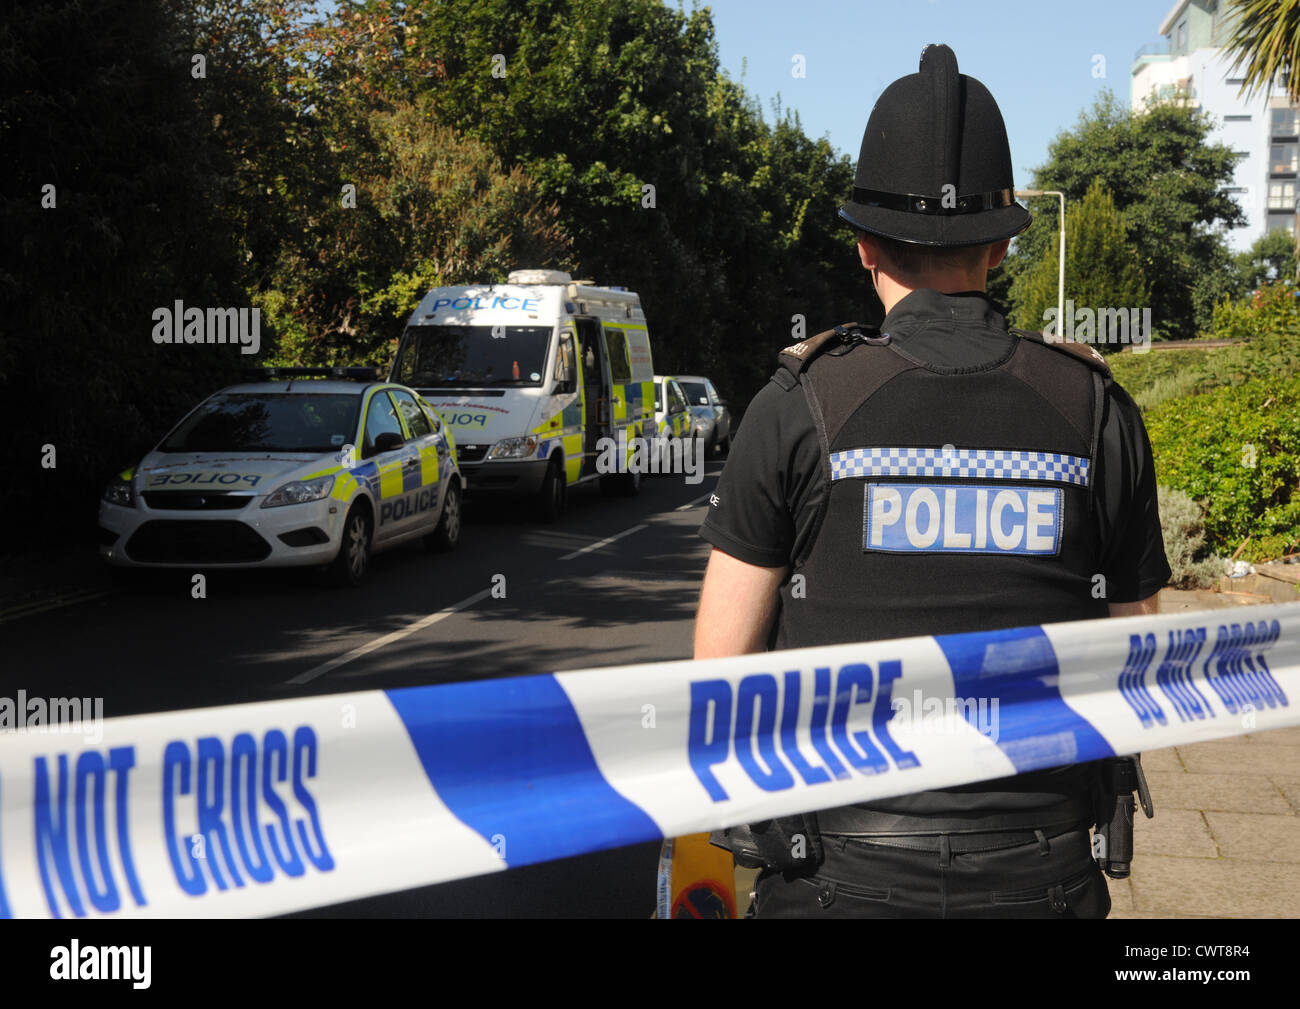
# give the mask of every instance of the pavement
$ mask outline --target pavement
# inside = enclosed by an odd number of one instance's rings
[[[1156,815],[1148,821],[1139,811],[1135,822],[1132,874],[1128,880],[1108,880],[1113,904],[1110,918],[1300,918],[1300,728],[1287,728],[1144,753],[1142,759]],[[1297,600],[1294,586],[1275,580],[1276,592],[1266,582],[1252,583],[1261,592],[1162,591],[1160,612],[1190,611]]]

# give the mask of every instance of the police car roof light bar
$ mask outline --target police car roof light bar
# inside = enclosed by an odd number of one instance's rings
[[[245,369],[246,374],[267,380],[285,378],[293,379],[305,377],[315,377],[354,381],[377,381],[381,379],[381,368],[374,366],[330,366],[296,367],[267,366],[263,367]]]

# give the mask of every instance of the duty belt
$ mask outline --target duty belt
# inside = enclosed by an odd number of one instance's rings
[[[987,835],[1018,831],[1044,830],[1092,824],[1095,813],[1085,799],[1070,799],[1052,806],[1032,810],[996,813],[973,812],[965,817],[950,814],[938,817],[890,813],[851,806],[818,811],[817,817],[821,835],[828,837],[917,838],[951,834],[964,835]]]

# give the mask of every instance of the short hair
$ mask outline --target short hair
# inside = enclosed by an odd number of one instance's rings
[[[931,246],[905,242],[871,233],[870,238],[878,247],[883,257],[896,272],[906,275],[913,276],[939,270],[953,270],[972,271],[986,265],[988,250],[992,243],[977,246],[957,247]]]

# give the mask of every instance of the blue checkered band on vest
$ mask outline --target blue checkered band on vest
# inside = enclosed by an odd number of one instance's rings
[[[1001,480],[1033,480],[1064,483],[1087,487],[1090,461],[1086,458],[1058,453],[1012,450],[944,449],[901,447],[876,447],[843,450],[830,453],[831,475],[834,480],[881,476],[962,477]]]

